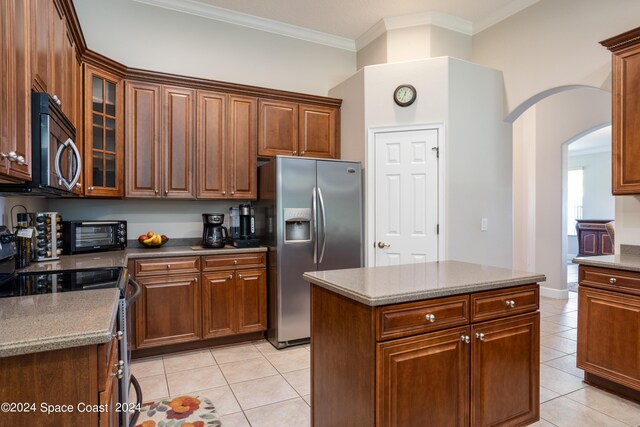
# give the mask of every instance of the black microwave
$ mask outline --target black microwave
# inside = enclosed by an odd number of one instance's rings
[[[63,252],[66,254],[75,254],[101,251],[112,250],[116,249],[119,250],[125,249],[127,245],[127,221],[116,220],[110,221],[106,220],[104,221],[65,221],[62,223],[63,235]]]

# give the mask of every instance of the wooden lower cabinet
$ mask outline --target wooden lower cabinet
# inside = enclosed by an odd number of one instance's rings
[[[148,277],[140,278],[136,281],[142,288],[142,293],[140,299],[136,304],[137,324],[136,323],[137,341],[136,348],[141,348],[192,341],[201,339],[200,274],[172,275],[157,277]]]
[[[382,426],[465,426],[469,425],[469,389],[470,359],[469,344],[460,338],[469,335],[469,327],[436,332],[377,344],[376,395],[378,404],[376,410],[376,426]]]
[[[312,426],[317,427],[344,425],[368,427],[459,426],[525,426],[539,420],[539,306],[537,285],[519,286],[505,289],[377,307],[367,306],[312,284],[311,289]],[[474,321],[466,316],[469,301],[491,301],[499,298],[502,306],[513,308],[514,312],[504,312],[495,320]],[[398,327],[392,335],[381,333],[390,314],[404,316],[407,335]],[[490,304],[471,311],[478,316],[496,316],[494,307]],[[439,330],[424,331],[416,326],[417,312],[425,325]],[[451,327],[452,319],[456,319],[457,326]],[[524,302],[523,309],[518,308],[519,302]],[[510,301],[517,301],[514,308]]]
[[[202,303],[203,325],[203,338],[212,338],[234,334],[237,328],[237,323],[235,317],[235,279],[234,270],[228,271],[207,272],[202,274]]]
[[[539,312],[484,323],[476,324],[471,327],[471,426],[525,425],[538,421],[539,414]]]
[[[580,285],[578,301],[578,339],[577,366],[588,374],[592,374],[640,392],[640,336],[638,332],[640,328],[640,296],[588,287]],[[620,279],[612,274],[610,279]],[[581,271],[580,278],[584,277],[584,271]]]
[[[238,325],[237,332],[242,333],[264,331],[267,327],[266,300],[266,269],[239,270],[236,274],[236,308],[238,315]]]
[[[31,426],[48,427],[71,426],[102,427],[119,427],[119,412],[115,412],[118,399],[118,377],[113,375],[118,368],[117,351],[117,339],[107,343],[68,348],[0,358],[0,402],[31,403],[35,405],[34,410],[27,412],[3,412],[0,416],[0,426]],[[42,404],[53,405],[71,405],[72,410],[65,412],[60,411],[49,413],[42,411]],[[93,408],[107,404],[104,412],[89,411],[84,408]]]
[[[242,253],[196,257],[175,257],[137,260],[134,264],[135,279],[143,289],[140,300],[136,304],[136,349],[140,349],[262,331],[267,329],[266,300],[266,273],[264,253]]]

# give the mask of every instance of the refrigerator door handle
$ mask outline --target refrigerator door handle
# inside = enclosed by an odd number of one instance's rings
[[[318,237],[317,230],[317,213],[316,188],[314,185],[312,192],[312,210],[313,232],[313,238],[312,236],[313,244],[313,260],[314,264],[317,264],[317,235]]]
[[[323,199],[322,192],[319,186],[317,190],[318,192],[318,197],[319,199],[322,218],[322,233],[323,237],[322,246],[320,253],[319,263],[322,263],[325,251],[326,245],[326,222],[325,205]]]

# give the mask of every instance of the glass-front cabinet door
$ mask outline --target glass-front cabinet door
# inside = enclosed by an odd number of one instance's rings
[[[123,162],[124,158],[123,137],[124,133],[123,112],[123,80],[113,74],[85,64],[84,76],[85,112],[85,155],[84,159],[85,173],[85,196],[94,197],[123,197]]]

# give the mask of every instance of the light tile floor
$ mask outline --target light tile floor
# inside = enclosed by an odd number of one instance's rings
[[[187,393],[210,397],[215,403],[224,427],[262,427],[302,427],[310,425],[310,369],[309,346],[300,346],[278,351],[266,341],[139,360],[132,362],[132,371],[141,384],[145,401]],[[640,426],[640,405],[586,385],[582,381],[583,371],[576,368],[576,344],[577,294],[570,291],[568,300],[558,300],[541,297],[541,358],[540,383],[541,419],[535,426],[585,427],[616,426]]]

